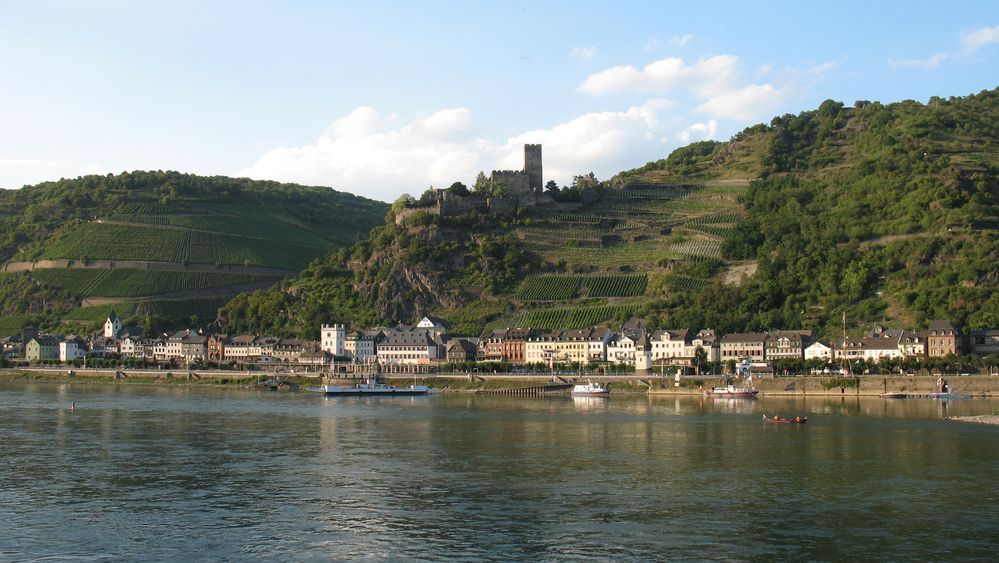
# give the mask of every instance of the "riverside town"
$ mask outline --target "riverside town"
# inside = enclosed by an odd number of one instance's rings
[[[751,375],[838,375],[940,373],[995,373],[999,366],[999,329],[963,331],[947,320],[934,320],[923,331],[878,326],[864,335],[827,343],[813,338],[811,331],[778,329],[766,332],[718,334],[713,329],[651,329],[643,319],[632,318],[616,330],[603,326],[563,330],[512,328],[490,330],[479,337],[450,336],[443,320],[427,315],[414,326],[349,330],[342,324],[322,324],[320,341],[253,335],[225,335],[202,329],[188,329],[169,334],[144,336],[139,326],[124,326],[113,309],[105,321],[103,332],[83,337],[38,334],[33,326],[1,340],[5,360],[12,365],[37,366],[43,365],[206,369],[213,368],[335,374],[392,373],[437,373],[458,371],[536,373],[558,370],[575,373],[702,374],[734,374],[737,366],[748,366]]]

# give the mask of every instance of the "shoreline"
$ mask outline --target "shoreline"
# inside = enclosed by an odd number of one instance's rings
[[[65,369],[8,369],[0,369],[0,382],[43,382],[122,385],[181,386],[227,388],[299,390],[320,385],[320,376],[313,374],[283,374],[247,372],[126,370],[126,377],[116,377],[116,370],[73,370],[73,376]],[[755,379],[754,386],[762,397],[796,397],[813,396],[836,397],[877,397],[886,391],[904,393],[911,398],[925,397],[936,390],[937,376],[867,376],[840,379],[820,376],[784,376]],[[702,396],[705,389],[725,384],[725,378],[714,376],[686,376],[678,384],[674,379],[629,374],[617,376],[562,376],[557,379],[564,383],[591,380],[610,384],[613,392],[624,395],[673,396]],[[469,393],[538,386],[554,380],[551,375],[508,375],[426,374],[422,377],[409,375],[385,374],[383,379],[390,384],[404,386],[417,381],[445,392]],[[999,376],[952,376],[947,379],[951,392],[978,398],[999,398]],[[332,382],[350,385],[358,379],[340,378]],[[273,385],[277,378],[283,385]]]
[[[999,414],[987,414],[983,415],[960,416],[956,417],[948,417],[947,420],[951,420],[959,422],[992,425],[999,425]]]

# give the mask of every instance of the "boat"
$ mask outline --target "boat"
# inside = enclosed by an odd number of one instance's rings
[[[571,396],[576,397],[609,397],[610,391],[608,386],[593,382],[588,380],[586,384],[575,384],[571,392]]]
[[[802,424],[807,423],[808,418],[796,416],[795,418],[777,417],[773,417],[769,418],[763,413],[763,422],[768,423],[783,423]]]
[[[898,392],[886,392],[881,394],[880,393],[880,397],[886,399],[902,399],[907,398],[908,395],[906,393]]]
[[[429,393],[430,387],[423,385],[411,385],[407,387],[397,387],[377,382],[377,378],[369,377],[362,383],[358,383],[352,386],[324,385],[319,387],[318,391],[328,396],[357,396],[361,395],[370,396],[396,396],[425,395]]]
[[[714,387],[713,389],[704,391],[706,394],[711,396],[732,397],[754,397],[760,392],[756,389],[752,388],[735,387],[734,385],[728,385],[723,387]]]
[[[964,394],[945,392],[935,392],[928,395],[929,398],[934,399],[944,400],[949,399],[970,399],[972,395],[968,394]]]

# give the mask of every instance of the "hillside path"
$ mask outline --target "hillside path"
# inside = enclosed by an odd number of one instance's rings
[[[68,268],[83,269],[125,269],[181,271],[218,272],[245,273],[250,274],[268,275],[276,277],[288,277],[298,273],[293,271],[264,266],[248,265],[187,264],[167,262],[124,260],[89,260],[85,263],[76,259],[51,259],[32,262],[10,262],[0,267],[0,272],[11,273],[47,269],[64,269]]]

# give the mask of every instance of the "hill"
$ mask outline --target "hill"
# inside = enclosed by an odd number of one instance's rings
[[[157,317],[166,325],[196,317],[213,320],[217,308],[239,292],[271,286],[325,255],[332,246],[349,246],[381,222],[388,205],[325,188],[168,172],[134,172],[117,175],[83,177],[0,192],[0,259],[3,263],[0,281],[0,314],[39,321],[52,328],[60,321],[71,321],[65,330],[78,330],[97,321],[113,307],[125,318]]]
[[[742,131],[727,142],[699,142],[604,182],[582,175],[569,187],[549,189],[555,204],[521,208],[508,217],[478,213],[444,216],[406,209],[420,203],[399,200],[370,238],[304,270],[298,279],[268,290],[241,295],[221,310],[219,321],[233,331],[267,331],[314,336],[320,323],[333,320],[363,325],[412,321],[424,313],[448,319],[456,333],[477,334],[490,326],[580,326],[642,315],[661,327],[712,327],[722,331],[810,328],[827,337],[838,334],[843,312],[853,327],[882,323],[921,327],[932,318],[948,318],[970,327],[999,327],[999,238],[999,92],[993,90],[966,97],[888,104],[860,101],[851,106],[829,100],[815,110],[781,116]]]

